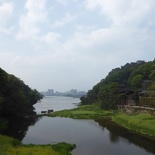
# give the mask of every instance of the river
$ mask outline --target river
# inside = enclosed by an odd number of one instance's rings
[[[72,109],[76,107],[76,105],[80,103],[80,99],[78,98],[67,97],[63,96],[65,97],[61,96],[50,96],[52,97],[48,96],[50,97],[44,97],[42,101],[37,103],[37,104],[34,105],[35,110],[39,115],[41,112],[42,111],[46,111],[50,109],[54,109],[52,110],[57,111],[67,109]]]
[[[149,140],[143,137],[134,134],[129,132],[129,131],[118,126],[116,124],[104,122],[96,122],[93,120],[82,120],[67,118],[61,118],[57,117],[53,118],[44,116],[37,119],[35,118],[32,122],[29,119],[27,129],[23,121],[20,122],[20,128],[17,130],[16,128],[16,138],[20,139],[24,144],[54,144],[60,142],[65,142],[72,143],[76,144],[76,149],[72,150],[72,155],[131,155],[155,155],[155,143],[153,143]],[[77,98],[65,97],[45,97],[41,103],[37,103],[34,107],[36,108],[36,112],[39,113],[43,110],[53,109],[55,111],[65,109],[70,109],[75,107],[81,101]],[[10,126],[9,131],[13,131],[15,129]],[[17,123],[19,125],[19,119]]]

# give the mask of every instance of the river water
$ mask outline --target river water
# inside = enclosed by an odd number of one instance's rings
[[[72,109],[76,107],[76,105],[80,103],[80,99],[78,98],[67,97],[59,96],[54,96],[50,97],[51,96],[47,97],[44,97],[42,101],[37,103],[37,104],[34,105],[35,110],[39,115],[41,112],[42,111],[48,111],[46,110],[53,109],[55,111],[57,111],[67,109]]]
[[[100,122],[96,122],[93,120],[82,120],[67,118],[63,118],[57,117],[53,118],[44,116],[44,117],[35,118],[32,120],[22,121],[18,120],[17,124],[13,124],[11,125],[17,127],[13,127],[12,128],[10,124],[9,132],[12,132],[8,134],[19,139],[25,144],[54,144],[60,142],[66,142],[76,144],[76,149],[72,150],[72,155],[155,155],[155,143],[143,137],[131,133],[127,130],[120,127],[110,122],[108,123],[105,121]],[[54,109],[54,111],[73,108],[81,101],[77,98],[65,97],[45,97],[41,103],[37,103],[34,107],[36,108],[36,112],[39,113],[43,110]],[[16,125],[20,123],[20,128]],[[13,134],[13,130],[16,130]]]

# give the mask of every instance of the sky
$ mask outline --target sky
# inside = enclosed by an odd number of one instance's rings
[[[0,67],[10,74],[13,74],[19,78],[32,88],[41,91],[45,91],[50,88],[59,91],[66,91],[72,89],[76,89],[80,91],[86,91],[92,89],[92,87],[105,78],[112,69],[123,66],[127,63],[134,62],[138,60],[152,61],[155,57],[155,0],[21,0],[0,0]]]

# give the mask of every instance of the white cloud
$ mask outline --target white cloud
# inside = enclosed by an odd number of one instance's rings
[[[121,25],[128,24],[132,25],[134,24],[138,24],[147,17],[148,19],[148,14],[150,14],[154,9],[155,5],[155,1],[153,0],[124,0],[102,0],[86,0],[85,4],[87,9],[94,10],[92,9],[100,8],[100,9],[102,13],[107,15],[113,22],[114,25]],[[154,19],[153,14],[151,18],[152,19]]]
[[[123,27],[125,28],[112,27],[114,28],[101,29],[94,31],[92,31],[92,33],[83,35],[85,34],[77,33],[74,36],[74,37],[67,41],[64,45],[64,49],[67,51],[74,51],[80,58],[80,56],[85,57],[88,62],[90,58],[96,59],[96,61],[93,61],[99,64],[101,64],[100,63],[105,65],[105,61],[108,60],[109,64],[109,65],[113,63],[113,59],[109,59],[109,57],[114,57],[118,64],[119,63],[126,62],[126,60],[130,58],[135,60],[140,58],[138,56],[142,56],[146,57],[143,54],[148,46],[150,46],[153,51],[154,47],[155,33],[149,32],[148,30],[142,29],[138,29],[134,28],[134,29]],[[148,54],[150,52],[149,48],[148,50]],[[104,60],[104,63],[101,61]],[[89,59],[86,58],[89,57]]]
[[[47,34],[39,38],[41,39],[37,40],[40,42],[40,46],[45,47],[46,45],[46,50],[45,48],[46,53],[55,53],[60,51],[62,50],[60,50],[62,46],[60,40],[62,36],[60,33],[52,32],[48,32]]]
[[[33,0],[27,0],[25,7],[27,9],[27,13],[26,14],[21,16],[19,23],[20,29],[17,35],[17,39],[19,40],[28,39],[32,42],[35,48],[35,50],[39,51],[40,50],[44,50],[48,53],[50,50],[55,52],[60,44],[59,41],[60,37],[61,39],[61,35],[60,33],[52,32],[48,30],[43,30],[43,27],[46,27],[48,20],[46,8],[46,0],[37,0],[39,1]],[[68,14],[64,17],[66,17],[66,21],[69,21],[70,16]],[[40,24],[45,25],[42,27],[40,27]],[[62,21],[65,22],[65,19]],[[62,25],[62,22],[61,23]]]
[[[0,37],[0,57],[1,67],[25,81],[29,85],[42,91],[46,90],[48,88],[56,89],[61,91],[73,88],[73,87],[81,90],[85,90],[89,89],[107,75],[110,70],[116,67],[123,65],[128,62],[135,61],[142,59],[148,61],[153,59],[155,48],[154,44],[155,40],[155,20],[154,16],[155,12],[155,0],[90,0],[78,1],[74,3],[77,0],[61,0],[57,1],[45,0],[26,0],[19,3],[14,1],[15,4],[9,3],[3,3],[0,7],[0,30],[7,34],[14,32],[11,36]],[[20,17],[17,17],[14,12],[15,9],[20,10]],[[16,40],[16,39],[23,40],[20,42]]]
[[[57,2],[63,5],[64,5],[68,4],[68,0],[57,0]]]
[[[0,5],[0,25],[4,25],[3,24],[5,25],[10,17],[13,11],[13,4],[11,3],[2,3],[4,4]]]
[[[57,28],[62,27],[76,18],[76,17],[68,13],[66,13],[63,18],[59,20],[54,22],[54,24],[50,27],[53,28]]]
[[[20,29],[18,34],[17,35],[17,39],[31,39],[36,37],[40,32],[39,24],[40,24],[46,21],[47,17],[46,6],[46,0],[27,0],[25,6],[26,10],[27,8],[27,12],[26,14],[21,16],[19,23]]]
[[[0,6],[0,33],[9,35],[11,32],[11,30],[8,25],[8,21],[10,18],[13,12],[14,7],[13,3],[2,3]]]
[[[1,67],[5,67],[4,68],[8,65],[8,61],[9,63],[13,57],[13,54],[8,53],[4,51],[5,52],[0,52],[0,57]]]
[[[49,32],[46,36],[45,35],[43,39],[47,44],[51,44],[52,42],[56,43],[59,38],[61,38],[61,34],[53,32]]]
[[[72,2],[76,2],[78,0],[55,0],[60,4],[65,6],[69,3]]]
[[[10,29],[4,28],[5,27],[0,27],[0,34],[10,35],[11,33]]]
[[[81,32],[85,33],[86,32],[90,32],[94,30],[95,29],[97,28],[93,25],[77,25],[75,26],[77,30],[77,32]]]

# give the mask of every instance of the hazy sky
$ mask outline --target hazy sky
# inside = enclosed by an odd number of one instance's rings
[[[32,88],[35,88],[40,91],[44,91],[50,88],[60,91],[66,91],[73,88],[86,91],[90,89],[108,74],[111,69],[125,65],[128,62],[134,62],[138,60],[152,61],[155,57],[155,0],[0,0],[0,67],[8,72],[8,73],[13,74],[21,79]]]

